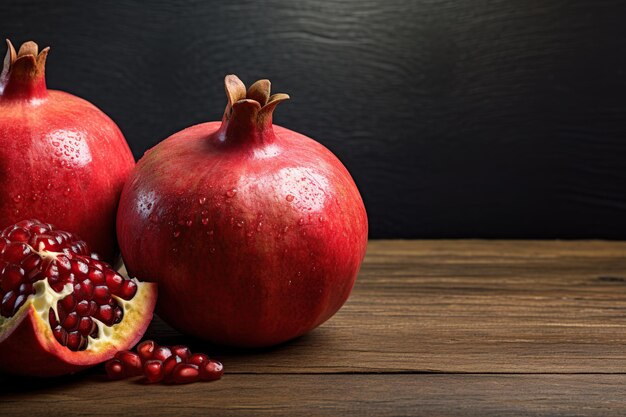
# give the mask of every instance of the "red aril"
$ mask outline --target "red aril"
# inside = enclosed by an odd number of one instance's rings
[[[201,380],[206,381],[212,381],[220,379],[223,374],[223,365],[219,362],[214,360],[210,360],[202,364],[199,368],[199,376]]]
[[[95,106],[84,100],[64,92],[46,89],[45,64],[49,48],[40,51],[34,42],[25,42],[17,52],[7,40],[8,49],[0,79],[0,164],[2,175],[0,186],[0,229],[26,218],[34,218],[53,223],[61,229],[77,233],[105,260],[112,262],[116,251],[115,216],[121,190],[134,164],[134,159],[122,134],[114,122]]]
[[[87,245],[72,234],[55,229],[52,225],[33,220],[24,220],[0,232],[0,359],[0,370],[12,373],[37,376],[50,376],[66,374],[100,363],[114,356],[116,352],[134,345],[142,336],[151,320],[156,298],[156,285],[151,283],[143,283],[121,277],[108,264],[91,256]],[[115,377],[136,374],[140,356],[133,354],[122,354],[108,367]],[[113,290],[107,287],[105,275],[117,274],[124,284]]]
[[[200,353],[192,354],[188,347],[180,345],[170,347],[164,346],[158,346],[153,340],[148,340],[139,344],[136,349],[137,353],[127,350],[117,352],[114,358],[105,363],[105,369],[110,379],[120,379],[139,375],[143,375],[143,382],[152,383],[162,382],[168,384],[186,384],[199,381],[213,381],[221,378],[223,374],[223,367],[220,362],[209,359],[207,355]]]
[[[292,131],[272,124],[272,115],[276,105],[288,97],[283,94],[270,95],[270,83],[266,80],[257,81],[248,90],[236,76],[227,76],[225,81],[228,103],[222,121],[200,124],[176,133],[147,152],[136,166],[123,190],[117,217],[117,228],[121,251],[128,271],[140,278],[157,281],[161,296],[156,307],[160,316],[180,331],[215,343],[249,347],[267,346],[283,342],[306,333],[330,318],[345,302],[351,291],[366,250],[368,223],[362,199],[349,173],[337,158],[318,142]]]

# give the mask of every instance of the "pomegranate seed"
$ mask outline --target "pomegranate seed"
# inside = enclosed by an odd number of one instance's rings
[[[1,238],[0,239],[0,254],[2,254],[5,248],[9,243],[9,241],[3,237]]]
[[[78,326],[78,330],[81,335],[85,336],[85,337],[90,335],[93,331],[96,326],[95,322],[89,317],[81,317]]]
[[[31,283],[27,282],[23,283],[19,286],[18,293],[25,295],[28,295],[34,293],[33,286]]]
[[[67,316],[63,322],[62,327],[66,329],[68,331],[73,331],[78,329],[79,317],[77,313],[76,312],[72,312],[67,315]]]
[[[74,290],[76,294],[84,299],[92,299],[94,292],[94,287],[92,283],[89,279],[86,279],[80,283],[74,284]]]
[[[71,265],[72,272],[73,272],[78,275],[83,275],[87,274],[89,269],[87,263],[79,259],[77,259],[72,262],[72,267]]]
[[[116,324],[121,322],[123,318],[123,312],[122,310],[119,306],[114,308],[114,319],[113,323]]]
[[[85,316],[90,315],[90,302],[86,300],[82,300],[76,304],[76,311],[79,315],[84,317]]]
[[[209,357],[205,354],[200,353],[196,353],[196,354],[191,355],[187,361],[187,363],[189,363],[197,366],[200,367],[202,366],[210,360]]]
[[[59,324],[56,318],[56,316],[54,311],[51,307],[49,310],[49,323],[51,328],[53,328],[57,326],[57,324]]]
[[[17,265],[13,264],[8,264],[4,269],[0,278],[0,289],[5,292],[16,289],[19,285],[24,277],[25,272],[22,268]]]
[[[72,266],[71,262],[66,255],[58,255],[56,259],[56,265],[57,265],[60,272],[70,272],[72,268]]]
[[[18,295],[15,301],[15,305],[12,314],[15,314],[19,309],[26,301],[28,297],[28,294],[22,294]]]
[[[164,361],[163,362],[163,372],[164,378],[169,380],[175,367],[179,364],[183,362],[181,358],[177,356],[170,356]]]
[[[143,367],[143,373],[146,378],[147,382],[152,383],[160,382],[164,378],[163,367],[163,363],[158,360],[147,360]]]
[[[187,359],[191,356],[191,352],[189,348],[185,346],[181,345],[176,345],[170,348],[173,354],[178,356],[182,358],[183,361],[187,361]]]
[[[125,368],[121,361],[118,359],[111,359],[105,363],[105,369],[107,374],[109,378],[113,380],[117,380],[122,379],[126,377],[126,373]]]
[[[39,250],[41,247],[45,250],[56,252],[59,252],[61,248],[60,244],[56,240],[53,236],[48,235],[44,234],[45,235],[36,235],[31,238],[29,243],[35,250]]]
[[[27,230],[21,227],[15,227],[7,236],[7,238],[12,241],[17,242],[23,242],[27,243],[30,238],[30,232]]]
[[[73,311],[76,305],[75,299],[72,293],[66,296],[66,297],[59,301],[65,311]]]
[[[172,354],[171,350],[167,347],[163,346],[159,346],[154,349],[154,351],[151,359],[155,359],[159,360],[164,361],[173,355]]]
[[[59,322],[63,322],[65,319],[67,315],[67,312],[61,304],[57,303],[57,310],[58,318]]]
[[[121,298],[125,300],[129,300],[133,298],[135,295],[137,291],[137,286],[134,281],[129,280],[125,280],[121,287],[120,287],[119,291],[117,295]]]
[[[41,257],[37,254],[33,253],[29,255],[23,260],[22,260],[21,264],[25,271],[31,271],[37,268],[41,263]]]
[[[213,360],[210,360],[199,367],[199,373],[201,381],[212,381],[217,380],[221,378],[223,374],[223,366],[221,362]]]
[[[111,296],[108,287],[104,286],[97,286],[94,288],[93,297],[94,301],[99,304],[104,304],[108,303],[111,299]]]
[[[175,366],[173,370],[171,379],[173,383],[178,384],[186,384],[195,382],[199,380],[199,370],[197,366],[190,364],[184,363],[180,363]]]
[[[67,343],[67,347],[75,351],[81,350],[80,348],[82,347],[84,338],[76,331],[73,331],[68,333]]]
[[[141,359],[138,354],[135,353],[128,350],[120,351],[115,354],[115,358],[121,361],[124,365],[126,372],[128,376],[136,376],[142,374],[143,368]]]
[[[53,334],[58,342],[62,345],[65,346],[67,345],[68,334],[67,333],[61,326],[58,326],[53,329]]]
[[[12,228],[17,227],[25,228],[29,228],[36,224],[36,221],[31,219],[26,219],[21,221],[20,221],[13,226],[12,227]]]
[[[32,251],[28,245],[24,243],[20,242],[10,242],[5,248],[3,253],[3,257],[6,262],[15,264],[19,263],[22,259],[31,253]]]
[[[157,347],[157,345],[155,342],[151,340],[147,340],[147,341],[142,342],[136,347],[137,352],[143,361],[148,361],[146,360],[152,359],[153,353]]]
[[[40,224],[34,224],[29,227],[29,229],[33,234],[38,235],[42,235],[46,233],[50,230],[50,225]]]
[[[13,313],[16,300],[18,295],[16,291],[8,291],[4,296],[1,303],[0,308],[0,314],[5,317],[10,317]]]
[[[89,268],[89,275],[88,273],[89,278],[96,286],[106,284],[105,278],[105,274],[100,270],[93,267]],[[110,287],[109,285],[109,290],[113,291]]]
[[[97,316],[97,318],[105,324],[109,326],[113,324],[114,315],[113,314],[113,309],[108,305],[102,305],[99,309]]]
[[[109,288],[110,291],[114,294],[119,295],[118,292],[124,281],[123,277],[111,270],[107,270],[105,274],[106,284]]]

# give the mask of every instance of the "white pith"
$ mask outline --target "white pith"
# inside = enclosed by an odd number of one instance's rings
[[[33,283],[35,293],[28,296],[27,300],[23,304],[14,315],[8,318],[0,315],[0,334],[11,327],[16,320],[20,320],[32,305],[40,318],[50,329],[49,318],[49,310],[52,309],[58,319],[57,303],[62,299],[73,292],[73,284],[69,283],[65,284],[60,292],[55,291],[48,282],[48,277]],[[109,326],[92,316],[90,316],[98,328],[98,334],[97,339],[87,335],[88,344],[86,350],[97,350],[101,347],[111,344],[112,337],[115,333],[115,329],[124,322],[129,312],[133,311],[134,307],[133,303],[111,294],[111,297],[117,301],[124,313],[124,317],[120,323]],[[51,261],[56,260],[57,256],[63,255],[63,252],[55,252],[44,250],[42,242],[38,251],[27,245],[44,260],[50,259]],[[141,288],[141,283],[133,277],[132,281],[138,286],[137,296]]]

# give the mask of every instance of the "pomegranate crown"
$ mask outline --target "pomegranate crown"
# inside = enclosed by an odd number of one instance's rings
[[[272,117],[274,110],[279,103],[290,98],[287,94],[281,93],[270,95],[271,83],[266,79],[258,80],[247,89],[244,83],[235,75],[226,75],[224,82],[228,102],[224,114],[220,131],[220,137],[222,141],[237,142],[243,140],[250,143],[250,137],[255,142],[268,142],[273,140]]]
[[[23,43],[17,52],[11,42],[7,39],[7,50],[2,71],[0,75],[0,94],[3,96],[15,96],[29,98],[36,98],[45,96],[46,92],[45,77],[45,63],[50,48],[47,47],[40,51],[38,46],[34,41],[30,41]]]

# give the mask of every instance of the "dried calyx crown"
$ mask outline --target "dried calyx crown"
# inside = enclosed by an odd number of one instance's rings
[[[2,71],[0,75],[0,94],[4,97],[14,97],[30,99],[44,97],[47,93],[45,81],[45,63],[50,48],[47,47],[40,51],[38,46],[35,42],[29,41],[22,44],[17,52],[10,41],[7,38],[7,50]]]
[[[266,79],[258,80],[247,89],[242,81],[236,75],[227,75],[224,82],[228,101],[219,133],[221,141],[234,142],[242,141],[249,142],[267,142],[273,140],[274,136],[272,125],[272,116],[277,104],[290,98],[287,94],[281,93],[270,95],[271,85],[270,81]]]

